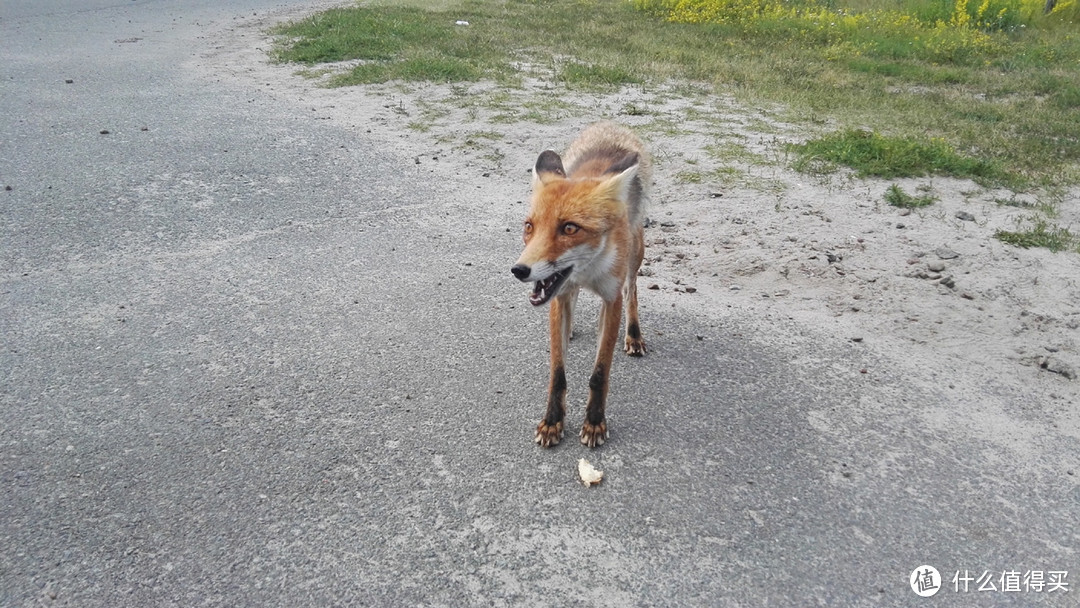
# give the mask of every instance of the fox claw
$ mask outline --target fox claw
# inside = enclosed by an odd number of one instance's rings
[[[646,352],[646,348],[644,340],[640,339],[634,339],[628,336],[625,338],[625,353],[631,356],[638,357],[643,356]]]
[[[608,436],[606,425],[606,421],[601,421],[598,425],[593,425],[585,421],[580,432],[580,440],[582,444],[592,448],[603,445]]]
[[[558,444],[562,438],[563,434],[563,422],[559,421],[554,425],[548,425],[545,421],[541,421],[538,426],[534,441],[542,447],[546,448],[554,446]]]

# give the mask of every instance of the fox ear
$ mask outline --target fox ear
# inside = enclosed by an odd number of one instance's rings
[[[637,153],[631,153],[607,170],[606,175],[611,175],[601,184],[600,189],[615,199],[624,202],[628,202],[632,193],[641,187],[637,176],[639,165]]]
[[[545,150],[538,158],[533,170],[533,183],[534,187],[542,184],[546,184],[554,179],[565,178],[566,176],[561,157],[555,152],[551,150]]]

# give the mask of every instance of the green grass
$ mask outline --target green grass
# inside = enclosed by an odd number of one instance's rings
[[[928,192],[917,196],[909,194],[897,185],[893,183],[887,190],[884,196],[884,200],[891,205],[896,207],[912,209],[925,207],[933,204],[939,199]]]
[[[273,30],[279,41],[272,55],[279,61],[312,65],[355,60],[359,64],[331,79],[332,86],[378,83],[394,80],[413,81],[460,82],[505,76],[513,72],[506,59],[504,41],[485,40],[467,27],[455,25],[456,19],[435,19],[435,13],[418,7],[401,7],[341,8],[329,10],[299,21],[283,25]]]
[[[851,129],[811,140],[805,143],[791,146],[797,157],[794,167],[804,171],[824,165],[826,171],[832,165],[842,165],[855,169],[860,177],[872,176],[886,179],[935,175],[992,180],[1004,178],[1003,172],[992,162],[960,155],[945,140],[910,137],[888,137],[858,129]]]
[[[314,68],[324,62],[356,62],[324,81],[333,86],[401,80],[461,83],[490,79],[510,88],[521,87],[523,75],[548,82],[553,89],[595,90],[685,82],[729,96],[750,107],[780,108],[777,119],[818,129],[820,124],[837,124],[837,134],[822,138],[831,150],[817,150],[812,157],[838,165],[848,162],[838,148],[883,144],[885,150],[853,150],[856,171],[864,175],[946,174],[1005,184],[1018,188],[1080,183],[1080,11],[1074,7],[1048,18],[1031,12],[1032,0],[995,0],[980,14],[981,0],[967,2],[968,23],[959,23],[951,0],[818,0],[786,0],[779,4],[802,13],[747,12],[736,21],[692,23],[672,19],[671,2],[611,0],[429,0],[427,7],[386,4],[335,9],[276,29],[275,59]],[[544,109],[509,109],[499,115],[508,121],[551,116]],[[772,0],[701,0],[695,4],[772,5]],[[650,109],[634,103],[626,113],[646,116]],[[851,134],[861,127],[875,134],[863,142]],[[996,6],[1010,9],[999,18]],[[872,159],[884,153],[885,165]]]
[[[1023,248],[1039,247],[1048,249],[1053,252],[1072,250],[1080,252],[1080,239],[1066,228],[1050,224],[1043,218],[1032,218],[1033,225],[1025,230],[1013,231],[997,230],[994,237],[1008,244]]]

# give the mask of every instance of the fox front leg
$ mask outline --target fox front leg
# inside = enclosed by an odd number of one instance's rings
[[[613,302],[604,302],[601,311],[601,331],[594,370],[589,381],[589,394],[584,422],[580,434],[581,443],[593,448],[603,444],[608,436],[605,413],[609,381],[609,374],[620,326],[622,309],[622,299],[620,294]]]
[[[564,346],[569,338],[572,305],[576,295],[576,290],[570,294],[559,295],[550,303],[549,326],[551,345],[551,375],[549,385],[547,408],[544,417],[538,425],[534,441],[542,447],[552,447],[561,441],[564,429],[566,382],[564,363]]]

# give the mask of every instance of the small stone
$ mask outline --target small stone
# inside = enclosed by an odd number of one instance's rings
[[[741,286],[737,285],[731,285],[729,288],[730,291],[739,291],[741,290]]]
[[[65,79],[65,83],[67,84],[71,84],[75,81],[72,79]]]
[[[721,198],[723,195],[723,193],[715,192],[713,192],[709,194],[710,198]]]
[[[862,342],[864,338],[862,337],[853,337],[852,336],[851,341],[858,343],[860,343]]]
[[[1066,364],[1056,357],[1046,357],[1041,360],[1040,366],[1041,368],[1053,373],[1059,374],[1070,380],[1076,378],[1076,372],[1072,367]]]
[[[106,135],[110,134],[110,131],[106,129],[104,129],[99,132],[102,135]]]
[[[897,229],[905,229],[906,227],[906,225],[902,223],[897,223],[896,226]]]
[[[912,209],[908,208],[901,208],[898,214],[901,216],[906,216],[910,215]]]
[[[939,284],[943,285],[951,289],[955,287],[955,281],[951,275],[948,275],[941,278]]]
[[[945,260],[958,258],[960,254],[946,247],[935,249],[935,253],[940,259]]]
[[[967,292],[963,292],[962,294],[961,292],[961,297],[968,300],[974,300],[974,296]]]
[[[660,289],[659,285],[654,283],[654,284],[649,285],[648,289],[651,290],[658,290]]]
[[[684,291],[687,293],[694,293],[698,290],[696,288],[687,286],[689,287],[684,287]]]
[[[975,221],[975,216],[968,212],[964,211],[960,211],[955,214],[956,218],[962,221]]]
[[[940,261],[932,261],[927,263],[928,270],[935,272],[940,272],[944,270],[945,266],[944,262]]]

